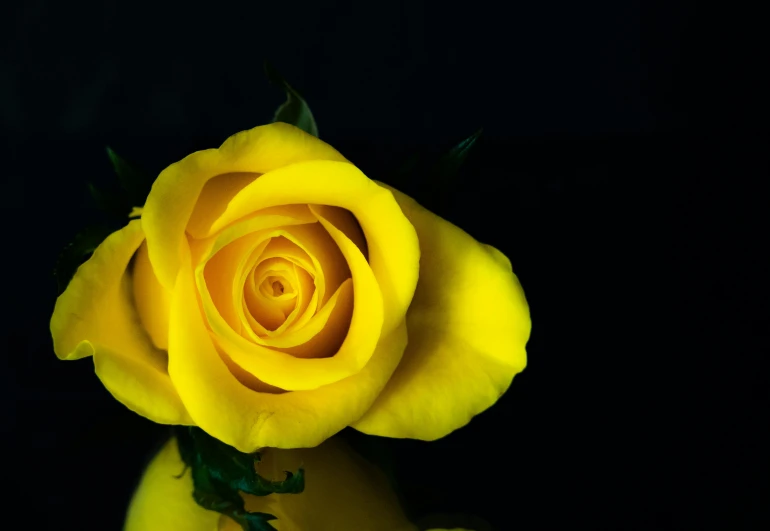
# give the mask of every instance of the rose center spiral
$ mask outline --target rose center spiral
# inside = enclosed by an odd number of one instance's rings
[[[272,284],[273,291],[273,295],[276,296],[281,295],[284,293],[284,289],[283,284],[279,281],[274,281]]]

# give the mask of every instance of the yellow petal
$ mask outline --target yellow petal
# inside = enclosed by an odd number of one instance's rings
[[[284,480],[286,471],[305,467],[305,490],[298,494],[274,494],[262,497],[243,494],[246,511],[272,514],[278,518],[269,522],[279,531],[345,531],[349,530],[382,531],[415,531],[419,528],[408,520],[383,471],[357,454],[341,439],[333,438],[314,448],[286,450],[263,449],[257,471],[264,477],[275,480]],[[219,513],[202,508],[193,499],[193,483],[190,469],[186,468],[179,454],[177,440],[173,438],[165,443],[146,468],[129,504],[123,531],[242,531],[241,527],[232,519]],[[457,527],[450,529],[432,528],[426,531],[472,531],[466,528]]]
[[[300,162],[268,172],[245,187],[232,198],[223,213],[212,225],[213,232],[223,228],[257,209],[280,205],[303,203],[341,207],[349,211],[355,216],[363,231],[368,249],[368,260],[378,282],[383,298],[385,320],[383,330],[386,334],[401,323],[414,293],[419,271],[419,243],[414,229],[402,212],[390,191],[369,179],[351,163],[317,160],[308,162]]]
[[[123,531],[216,531],[221,514],[204,509],[195,502],[192,495],[193,487],[190,469],[185,470],[185,466],[179,455],[176,439],[170,439],[152,460],[145,471],[130,503]],[[177,478],[183,471],[184,476]]]
[[[350,239],[359,249],[368,260],[368,249],[365,237],[362,229],[358,222],[351,212],[343,208],[326,205],[324,209],[324,215],[327,220]],[[310,207],[323,205],[309,205]]]
[[[281,257],[286,259],[314,274],[315,270],[309,255],[293,242],[283,237],[278,237],[270,240],[269,244],[261,255],[261,259]]]
[[[279,349],[299,358],[314,358],[331,356],[338,353],[344,342],[351,324],[354,298],[352,280],[348,279],[340,286],[335,294],[317,314],[312,317],[304,327],[295,331],[290,335],[295,344],[282,347]]]
[[[223,318],[212,295],[215,291],[225,289],[221,286],[209,291],[203,271],[208,267],[204,261],[196,270],[196,281],[206,319],[216,338],[217,343],[236,364],[265,383],[287,390],[310,390],[336,382],[358,372],[372,356],[383,326],[383,303],[377,280],[358,247],[340,231],[323,219],[313,207],[314,214],[323,224],[305,224],[254,233],[239,239],[223,248],[221,252],[233,245],[249,246],[250,239],[261,241],[267,235],[285,237],[304,249],[314,262],[316,271],[323,271],[324,283],[337,284],[342,282],[346,275],[352,275],[355,301],[349,331],[341,330],[339,334],[344,340],[335,356],[314,357],[305,352],[303,359],[252,342],[242,336]],[[232,282],[235,261],[227,259],[222,261],[214,277],[226,284]],[[319,283],[315,286],[318,291],[324,290],[324,284]],[[335,339],[326,337],[324,345]],[[320,320],[327,314],[321,312]],[[316,280],[322,275],[316,274]]]
[[[239,333],[261,345],[287,347],[298,344],[289,332],[305,325],[316,311],[318,302],[325,304],[343,280],[350,276],[349,268],[333,241],[306,205],[287,205],[259,210],[226,228],[211,239],[192,241],[194,261],[199,264],[198,273],[199,289],[208,291],[203,298],[210,296],[226,324],[225,330],[220,330],[217,315],[208,315],[211,327],[224,336]],[[297,264],[313,275],[315,288],[311,295],[304,289],[298,305],[302,314],[293,315],[284,325],[274,332],[264,328],[243,309],[243,284],[238,282],[248,270],[268,252]],[[306,285],[303,274],[299,284]],[[263,242],[267,247],[259,247]]]
[[[272,258],[260,261],[253,271],[253,286],[246,289],[245,294],[242,289],[241,297],[246,297],[247,306],[254,317],[269,331],[283,331],[280,327],[287,327],[296,317],[296,295],[293,290],[298,281],[293,264],[282,258]],[[292,293],[283,293],[279,298],[273,294],[275,288],[271,287],[277,280],[283,286],[287,286],[292,289]]]
[[[177,392],[172,384],[167,371],[166,353],[161,351],[154,353],[152,357],[135,357],[128,354],[124,355],[123,351],[109,349],[97,344],[93,357],[96,374],[104,386],[117,400],[136,413],[160,424],[185,425],[194,425],[183,405]]]
[[[213,344],[196,297],[194,276],[190,262],[185,259],[172,300],[169,341],[169,374],[194,422],[211,435],[244,452],[250,452],[262,447],[294,448],[315,446],[356,420],[367,410],[385,385],[399,361],[406,343],[405,325],[400,326],[390,335],[382,338],[367,365],[354,375],[316,389],[275,394],[256,392],[241,384],[227,368]],[[335,358],[297,360],[300,367]],[[290,358],[286,353],[276,353]]]
[[[227,326],[239,333],[241,324],[237,309],[241,306],[243,295],[243,289],[235,289],[235,279],[244,267],[252,254],[260,252],[269,242],[269,233],[265,231],[259,231],[247,237],[240,238],[225,246],[215,254],[201,263],[198,269],[199,289],[206,290],[206,297],[210,296],[216,311],[225,321]]]
[[[258,472],[268,479],[284,480],[286,470],[296,471],[301,465],[305,470],[305,490],[298,494],[273,494],[263,497],[243,495],[247,511],[273,514],[278,519],[269,521],[278,531],[416,531],[417,527],[408,521],[384,473],[350,449],[344,441],[334,438],[314,448],[289,450],[266,449],[261,452],[261,461],[257,466]],[[241,531],[240,527],[230,518],[197,506],[192,497],[193,485],[190,470],[177,479],[184,466],[179,456],[176,440],[171,439],[148,466],[130,504],[124,531]]]
[[[407,196],[393,189],[394,195],[419,234],[422,253],[419,282],[407,319],[409,343],[401,363],[383,392],[369,411],[354,427],[366,433],[392,437],[432,440],[444,436],[469,422],[472,417],[490,407],[506,391],[512,380],[526,365],[526,346],[531,328],[529,310],[523,291],[507,259],[497,250],[478,242],[462,230],[423,208]]]
[[[157,348],[164,350],[168,349],[168,328],[171,293],[160,285],[152,269],[149,259],[146,242],[139,247],[134,258],[133,271],[133,281],[134,301],[142,324]]]
[[[297,470],[300,466],[304,467],[306,480],[304,493],[296,495],[271,495],[264,497],[245,495],[246,509],[253,512],[269,512],[277,517],[274,526],[280,531],[317,530],[321,531],[356,530],[379,531],[412,530],[418,529],[408,521],[386,476],[381,470],[358,455],[341,439],[333,438],[314,448],[287,450],[265,449],[261,454],[262,460],[256,468],[263,477],[275,480],[285,478],[284,470]]]
[[[205,184],[213,178],[224,174],[263,173],[298,162],[312,160],[324,160],[345,161],[344,157],[329,145],[291,125],[278,122],[238,133],[228,138],[219,148],[196,152],[163,170],[155,181],[145,204],[142,217],[148,244],[150,260],[161,284],[168,289],[173,289],[181,259],[180,255],[185,236],[185,231]],[[206,221],[198,219],[191,228],[197,235],[214,233],[206,230]],[[209,201],[200,210],[204,212],[219,209]],[[232,184],[236,188],[244,183],[248,178],[237,177]],[[226,184],[223,196],[221,203],[225,204],[228,194]]]
[[[132,276],[127,270],[132,257],[144,239],[140,220],[133,220],[124,228],[110,235],[95,251],[91,258],[80,267],[65,291],[57,300],[51,321],[51,329],[56,355],[62,359],[75,359],[93,355],[97,375],[109,391],[127,407],[156,422],[172,424],[191,424],[190,420],[166,372],[166,353],[153,346],[147,333],[142,326],[133,303]]]
[[[198,248],[198,253],[193,255],[194,262],[197,263],[212,256],[225,246],[241,237],[272,228],[315,223],[317,220],[306,205],[285,205],[256,210],[249,215],[242,218],[232,225],[225,228],[213,236],[194,242]]]
[[[247,291],[246,298],[241,305],[239,315],[243,324],[241,334],[261,345],[273,347],[290,347],[306,341],[310,336],[305,337],[306,331],[306,324],[316,318],[315,312],[317,308],[317,291],[314,287],[313,278],[304,268],[294,265],[294,274],[297,280],[295,294],[296,306],[288,318],[295,319],[288,327],[282,329],[283,325],[277,329],[280,333],[271,333],[255,320],[249,311],[246,303],[250,294]],[[331,299],[327,304],[331,303]]]
[[[203,239],[211,236],[210,229],[212,222],[217,219],[229,201],[236,193],[259,177],[260,173],[229,173],[214,177],[207,181],[202,189],[186,227],[187,232],[194,238]]]

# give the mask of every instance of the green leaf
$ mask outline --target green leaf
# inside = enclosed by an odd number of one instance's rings
[[[275,493],[301,493],[304,489],[304,470],[300,468],[296,475],[286,471],[286,479],[282,481],[270,481],[258,475],[253,464],[259,461],[259,455],[242,453],[210,436],[200,429],[196,429],[191,432],[198,453],[210,471],[212,476],[218,480],[226,482],[233,488],[253,495],[264,496]]]
[[[285,91],[287,95],[287,100],[277,109],[273,118],[273,122],[284,122],[295,126],[314,136],[318,137],[318,128],[312,113],[307,103],[297,91],[291,87],[288,83],[275,69],[269,62],[264,61],[264,70],[270,82],[281,86]]]
[[[57,282],[58,294],[63,293],[79,266],[86,261],[95,250],[113,230],[107,226],[103,225],[95,225],[85,229],[76,235],[73,241],[65,247],[60,254],[54,269],[54,276]]]
[[[140,206],[144,204],[152,184],[152,178],[147,174],[115,153],[111,148],[107,146],[106,151],[118,179],[117,183],[119,186],[107,186],[108,189],[98,188],[92,183],[88,183],[88,190],[98,208],[110,216],[117,219],[126,219],[134,206]]]
[[[107,154],[118,177],[121,188],[126,192],[128,201],[132,204],[129,206],[140,206],[144,204],[152,183],[152,177],[146,172],[122,158],[108,146],[106,148]]]
[[[259,454],[245,454],[210,436],[200,429],[191,427],[177,427],[176,432],[180,455],[185,465],[191,469],[194,486],[194,496],[196,503],[204,508],[225,514],[237,521],[247,531],[267,531],[275,529],[267,522],[276,518],[268,513],[250,513],[245,510],[241,492],[259,496],[264,496],[275,493],[301,493],[304,489],[304,470],[300,468],[296,475],[286,471],[286,479],[282,481],[270,481],[258,475],[254,464],[259,461]]]
[[[102,190],[98,188],[92,183],[87,184],[89,193],[94,202],[99,209],[110,216],[123,218],[127,217],[132,207],[124,194],[120,194],[116,192]]]
[[[227,483],[214,479],[207,468],[200,463],[192,468],[194,489],[193,496],[197,504],[206,509],[230,516],[245,530],[252,531],[275,531],[274,527],[267,522],[276,519],[273,515],[266,513],[251,513],[245,510],[245,502],[237,490],[231,488]]]
[[[468,156],[469,152],[483,132],[483,128],[479,128],[478,130],[455,146],[445,155],[441,157],[434,168],[432,173],[445,181],[452,179],[458,174],[460,168]]]
[[[276,517],[267,513],[246,513],[239,522],[246,531],[275,531],[275,528],[267,522],[270,520],[275,520]]]

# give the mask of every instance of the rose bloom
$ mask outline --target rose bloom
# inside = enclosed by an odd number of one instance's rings
[[[384,473],[354,452],[341,440],[333,437],[316,448],[287,450],[267,449],[261,453],[261,462],[255,465],[259,474],[268,479],[281,480],[285,478],[284,470],[295,470],[300,466],[306,467],[305,490],[298,494],[273,494],[262,497],[242,493],[247,511],[271,514],[277,518],[268,522],[279,531],[329,530],[384,531],[417,531],[418,527],[407,519]],[[191,473],[180,458],[176,440],[171,438],[147,466],[129,507],[123,531],[241,531],[241,526],[229,517],[200,507],[193,499],[193,483]],[[451,531],[467,531],[461,527]]]
[[[198,426],[211,435],[246,453],[262,447],[292,448],[313,447],[347,426],[379,436],[435,440],[468,423],[472,417],[494,404],[526,364],[525,348],[531,326],[527,302],[509,261],[500,251],[479,242],[401,193],[369,178],[328,144],[292,126],[275,122],[228,137],[220,148],[195,152],[159,173],[139,217],[108,237],[79,269],[57,302],[50,322],[55,351],[62,360],[93,356],[96,373],[108,390],[128,408],[158,423]]]

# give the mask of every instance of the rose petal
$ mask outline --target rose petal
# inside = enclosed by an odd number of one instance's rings
[[[368,260],[368,246],[362,229],[355,217],[351,212],[343,208],[325,205],[308,205],[311,206],[325,206],[324,213],[325,218],[353,242]]]
[[[265,449],[261,454],[262,460],[256,467],[261,476],[274,480],[284,479],[286,470],[293,471],[302,466],[305,470],[305,490],[299,495],[272,495],[265,497],[244,495],[246,509],[253,512],[268,512],[276,516],[275,527],[282,530],[319,530],[416,531],[416,527],[408,521],[384,472],[358,455],[341,438],[332,438],[315,448],[288,450]]]
[[[168,350],[168,328],[171,293],[160,284],[152,269],[149,259],[146,242],[144,242],[137,251],[133,261],[133,280],[134,302],[143,327],[148,333],[154,345],[161,350]]]
[[[237,308],[241,303],[243,296],[242,290],[238,290],[238,300],[236,305],[233,288],[234,278],[240,269],[244,268],[252,252],[263,250],[269,242],[269,231],[261,231],[251,238],[241,238],[224,247],[207,261],[202,264],[198,273],[199,283],[203,283],[218,313],[230,327],[239,332],[240,322]]]
[[[260,173],[228,173],[211,178],[205,183],[196,202],[192,213],[185,229],[193,238],[204,239],[211,236],[210,229],[211,225],[220,215],[232,197],[247,185],[260,176]]]
[[[285,205],[256,210],[246,217],[239,219],[237,223],[232,224],[215,235],[205,239],[190,241],[193,248],[193,262],[198,263],[214,255],[225,246],[244,236],[268,229],[280,227],[317,223],[317,220],[306,205]]]
[[[288,252],[285,257],[301,265],[313,274],[320,305],[324,304],[343,281],[350,276],[350,271],[343,257],[328,234],[317,222],[316,218],[305,205],[293,205],[289,207],[283,207],[280,214],[275,213],[273,208],[264,209],[227,227],[216,236],[206,240],[194,241],[194,262],[204,266],[211,260],[222,263],[227,273],[212,273],[212,277],[223,278],[218,284],[223,285],[229,281],[235,289],[234,279],[240,275],[249,259],[248,250],[250,245],[255,248],[257,243],[270,239],[287,239],[292,246],[299,247],[301,253],[311,261],[313,267],[309,269],[302,256]],[[238,250],[228,253],[228,259],[217,259],[217,255],[228,247],[237,246]],[[237,329],[232,312],[224,310],[227,321]],[[239,299],[243,296],[240,288],[232,293]],[[310,315],[298,319],[298,324],[303,324],[309,319]],[[240,305],[240,300],[233,300],[233,307]],[[311,305],[310,311],[314,311],[316,307]],[[224,295],[224,291],[220,289],[220,295]],[[272,233],[266,229],[275,229]]]
[[[192,497],[193,487],[191,474],[180,457],[176,439],[170,439],[148,465],[130,502],[123,531],[216,531],[221,514],[201,508]]]
[[[143,210],[143,220],[151,263],[160,283],[168,289],[173,289],[180,263],[186,228],[204,186],[209,180],[217,176],[230,173],[264,173],[296,162],[322,160],[346,161],[344,157],[329,145],[293,126],[278,122],[238,133],[228,138],[219,148],[195,152],[162,171],[154,183]],[[196,234],[213,232],[205,232],[205,224],[198,221],[192,228]],[[201,210],[215,210],[212,204],[208,203]]]
[[[265,325],[264,319],[258,317],[258,313],[264,313],[266,317],[275,318],[271,325],[266,327],[268,331],[283,332],[296,318],[299,310],[296,305],[296,294],[293,290],[299,288],[299,281],[294,264],[282,258],[269,258],[260,261],[253,272],[253,285],[249,286],[242,290],[241,297],[245,297],[250,313],[261,323]],[[265,291],[265,284],[270,282],[270,278],[274,279],[278,278],[284,286],[289,286],[292,292],[283,294],[279,297]]]
[[[341,285],[333,296],[315,316],[302,328],[295,331],[288,335],[293,342],[278,349],[299,358],[315,358],[331,356],[338,353],[346,337],[351,324],[353,312],[354,295],[352,279],[348,279]]]
[[[384,333],[401,324],[414,292],[418,277],[420,249],[416,233],[389,191],[368,178],[357,168],[350,163],[329,161],[312,161],[297,163],[268,172],[245,187],[232,198],[224,212],[212,225],[212,230],[226,227],[257,209],[278,205],[302,203],[342,207],[355,216],[364,232],[368,249],[368,260],[382,291],[385,311]]]
[[[242,335],[261,345],[272,347],[291,347],[305,342],[308,338],[305,325],[316,317],[318,293],[314,286],[313,279],[306,270],[298,266],[294,265],[297,284],[296,306],[287,319],[287,327],[283,325],[272,334],[253,318],[247,307],[245,299],[240,309],[239,315],[242,315],[242,321],[246,324],[241,331]],[[331,299],[326,304],[331,304]],[[289,321],[294,318],[294,322]]]
[[[302,357],[315,359],[303,359],[253,343],[239,334],[221,316],[202,272],[207,267],[205,261],[196,269],[196,280],[206,318],[218,344],[235,363],[265,383],[287,390],[303,390],[314,389],[345,378],[358,371],[365,365],[375,349],[383,321],[383,304],[377,281],[359,248],[343,234],[323,219],[319,218],[324,225],[310,224],[291,226],[252,234],[241,238],[232,244],[248,246],[251,237],[257,242],[268,236],[284,236],[304,249],[313,261],[316,272],[323,271],[323,277],[333,286],[352,273],[356,302],[349,331],[339,330],[340,339],[345,338],[337,353],[331,358],[328,352],[321,352],[318,358],[305,350]],[[225,284],[231,284],[234,259],[225,259],[212,277],[219,279]],[[334,337],[324,337],[326,344],[336,341]],[[319,282],[315,288],[319,291],[325,287]]]
[[[257,466],[260,474],[270,479],[281,480],[285,478],[284,470],[297,470],[300,466],[305,468],[305,490],[299,494],[274,494],[262,497],[243,495],[247,511],[273,514],[278,519],[269,521],[279,531],[303,530],[330,531],[362,530],[373,531],[416,531],[416,527],[408,521],[384,473],[354,452],[341,440],[331,439],[314,448],[287,450],[265,449]],[[192,496],[193,485],[190,470],[177,478],[184,468],[175,439],[170,439],[154,458],[146,470],[130,504],[124,531],[243,531],[234,520],[215,512],[206,510],[197,505]]]
[[[51,331],[57,356],[62,359],[76,359],[93,355],[97,375],[109,391],[128,408],[158,423],[171,424],[188,424],[192,423],[166,372],[166,354],[153,346],[147,333],[142,327],[133,302],[131,275],[127,271],[131,258],[144,240],[141,221],[136,219],[122,229],[110,235],[95,251],[90,259],[80,267],[65,291],[57,300],[51,321]]]
[[[480,243],[455,226],[423,208],[407,196],[393,189],[393,194],[418,232],[422,249],[420,280],[407,319],[409,343],[401,363],[383,392],[369,411],[353,427],[366,433],[391,437],[431,440],[439,438],[468,423],[472,417],[490,407],[506,391],[515,375],[525,368],[526,362],[525,346],[530,334],[531,324],[528,307],[524,294],[507,258],[495,249]]]
[[[242,385],[227,368],[214,347],[196,299],[194,274],[188,261],[183,261],[184,266],[172,299],[169,342],[169,373],[174,384],[195,423],[213,436],[247,453],[262,447],[295,448],[315,446],[357,419],[368,409],[387,381],[398,363],[406,343],[406,326],[399,327],[390,336],[381,338],[376,350],[365,367],[354,375],[316,389],[275,394],[255,392]],[[282,353],[274,353],[294,360],[299,367],[320,365],[336,358],[300,360]]]

